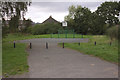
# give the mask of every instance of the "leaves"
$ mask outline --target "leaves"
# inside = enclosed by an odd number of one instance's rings
[[[9,27],[10,31],[10,32],[14,32],[18,31],[18,28],[21,23],[21,22],[19,21],[23,19],[25,14],[27,11],[27,6],[28,6],[32,3],[30,2],[0,2],[1,7],[0,5],[1,13],[0,14],[2,18],[2,21],[4,18],[5,22],[2,27]],[[4,33],[2,34],[6,34],[8,33]],[[2,31],[5,32],[7,31]]]
[[[1,2],[1,6],[2,14],[1,12],[2,17],[6,17],[5,16],[9,18],[9,19],[17,15],[18,16],[23,17],[23,15],[27,10],[27,6],[30,5],[31,2]]]
[[[65,16],[65,21],[69,22],[68,23],[68,27],[69,27],[75,30],[76,33],[86,34],[90,33],[91,34],[100,34],[100,35],[105,33],[108,28],[119,23],[120,23],[118,17],[120,13],[120,2],[105,2],[101,4],[95,12],[91,12],[88,8],[84,7],[83,7],[79,5],[76,7],[73,5],[69,7],[69,15]]]
[[[118,20],[117,16],[119,16],[120,10],[118,10],[118,8],[120,3],[116,2],[106,2],[102,4],[101,3],[101,7],[100,5],[96,11],[97,14],[102,17],[105,18],[104,24],[105,23],[109,23],[110,25],[117,24],[118,24],[119,20]]]

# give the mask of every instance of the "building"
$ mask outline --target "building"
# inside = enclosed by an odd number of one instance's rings
[[[61,24],[61,23],[53,18],[52,17],[51,15],[49,18],[42,22],[42,24],[48,23],[52,23]]]

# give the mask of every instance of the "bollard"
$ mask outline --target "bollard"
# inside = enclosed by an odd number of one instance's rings
[[[14,44],[14,49],[16,46],[15,45],[15,41]]]
[[[30,49],[32,49],[32,43],[30,43]]]
[[[110,47],[112,44],[112,42],[110,42]]]
[[[63,43],[63,49],[64,47],[64,41]]]
[[[48,49],[48,43],[46,41],[46,49]]]
[[[96,45],[96,40],[94,44]]]
[[[80,47],[80,42],[78,44]]]

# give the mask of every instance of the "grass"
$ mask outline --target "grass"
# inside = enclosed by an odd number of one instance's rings
[[[28,34],[27,36],[26,34],[24,35],[19,33],[16,33],[12,34],[8,34],[8,36],[2,40],[5,42],[5,41],[9,41],[22,40],[26,39],[39,38],[58,38],[58,34],[50,34],[36,35],[32,35]],[[65,35],[66,34],[61,34],[60,33],[59,38],[66,38]],[[81,38],[82,36],[82,35],[78,34],[75,34],[75,38]],[[92,36],[90,35],[84,35],[83,34],[83,38],[90,38]],[[73,34],[67,34],[67,38],[73,38]]]
[[[2,59],[2,63],[3,61],[2,68],[3,76],[8,77],[10,75],[20,74],[28,71],[27,58],[28,55],[26,51],[25,52],[26,46],[26,44],[21,43],[17,43],[16,46],[16,48],[13,48],[13,43],[4,42],[2,48],[3,46],[2,50],[3,48]]]
[[[79,47],[78,43],[65,43],[65,47],[73,49],[81,52],[82,53],[88,54],[89,55],[96,56],[107,61],[113,62],[114,63],[118,63],[118,42],[119,41],[115,40],[112,42],[112,46],[110,46],[109,41],[110,43],[110,39],[108,37],[104,36],[95,36],[91,37],[89,42],[87,43],[81,43]],[[97,44],[95,47],[94,43],[96,40]],[[60,45],[62,45],[61,42]]]

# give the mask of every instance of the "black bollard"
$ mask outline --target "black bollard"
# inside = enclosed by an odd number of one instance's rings
[[[46,49],[48,49],[48,43],[46,41]]]
[[[14,49],[16,46],[15,45],[15,41],[14,44]]]
[[[32,49],[32,43],[30,43],[30,49]]]
[[[96,45],[96,40],[94,44]]]
[[[63,49],[64,47],[64,41],[63,43]]]
[[[80,42],[78,44],[80,47]]]

